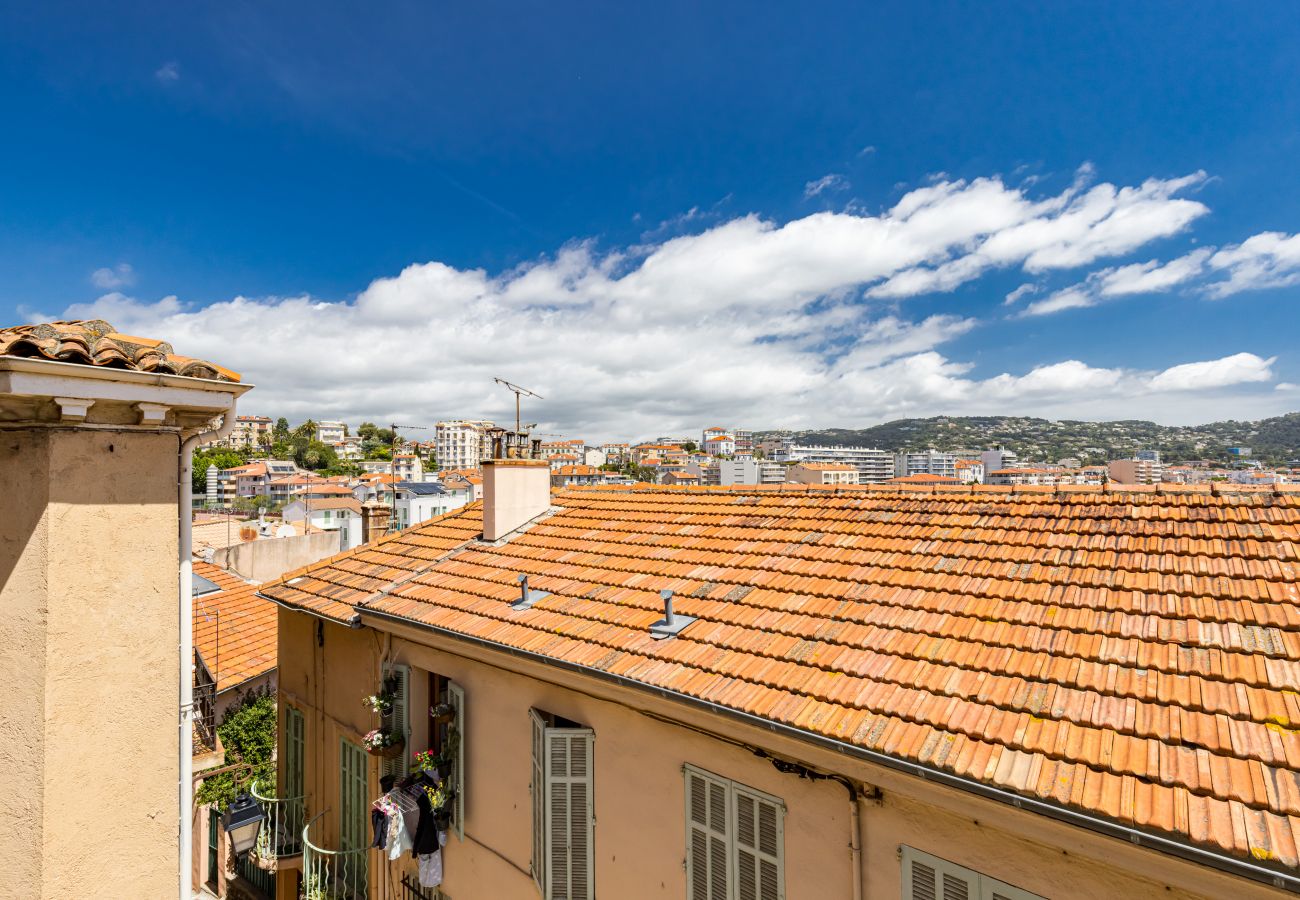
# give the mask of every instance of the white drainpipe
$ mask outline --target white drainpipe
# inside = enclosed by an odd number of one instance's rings
[[[179,630],[180,634],[179,715],[179,888],[179,900],[193,900],[192,876],[193,754],[192,739],[193,699],[193,661],[192,530],[192,452],[200,444],[229,436],[236,422],[236,400],[232,397],[220,427],[213,431],[201,432],[184,440],[180,446],[178,472],[179,504]]]

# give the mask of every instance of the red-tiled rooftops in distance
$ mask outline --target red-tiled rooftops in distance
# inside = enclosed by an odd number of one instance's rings
[[[577,488],[553,495],[556,512],[497,547],[481,543],[481,506],[476,504],[300,570],[261,592],[283,604],[341,621],[382,613],[484,644],[535,653],[601,676],[610,672],[689,699],[708,699],[809,735],[1105,819],[1266,866],[1294,867],[1300,814],[1300,486],[1136,489],[1100,486],[1019,488],[937,484],[834,488],[784,485],[771,488]],[[662,615],[662,589],[674,590],[678,612],[697,618],[671,641],[654,641],[648,627]],[[511,610],[520,573],[547,595],[525,611]],[[1206,820],[1243,822],[1242,828],[1206,829]]]
[[[958,483],[957,479],[951,477],[925,473],[918,473],[910,475],[897,477],[890,479],[888,483],[895,484],[919,484],[942,483]]]
[[[171,345],[163,341],[120,334],[107,322],[100,320],[64,321],[17,326],[0,329],[0,356],[26,357],[103,367],[233,382],[240,382],[239,374],[207,361],[176,355]]]

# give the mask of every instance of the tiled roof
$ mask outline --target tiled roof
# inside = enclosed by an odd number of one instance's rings
[[[113,326],[102,320],[85,320],[32,324],[0,329],[0,356],[30,357],[110,368],[141,371],[234,382],[240,382],[239,374],[207,361],[176,355],[168,342],[117,333]]]
[[[1300,490],[1290,487],[1165,488],[908,486],[836,489],[781,488],[570,490],[553,496],[559,511],[498,547],[480,543],[480,503],[306,568],[261,591],[282,603],[346,622],[369,609],[703,699],[814,734],[1261,864],[1297,865],[1300,803]],[[652,640],[648,627],[661,617],[663,588],[675,590],[677,612],[699,618],[670,641]],[[519,572],[547,596],[525,611],[511,610]]]
[[[330,510],[348,510],[360,516],[362,510],[360,502],[352,496],[346,497],[333,497],[308,500],[299,500],[294,502],[302,504],[305,510],[316,512]]]
[[[192,571],[218,585],[223,590],[194,598],[193,629],[194,646],[217,681],[217,691],[223,691],[264,674],[276,667],[278,620],[275,608],[256,596],[257,585],[247,583],[223,569],[201,560],[194,560]]]
[[[580,465],[564,465],[557,468],[554,474],[558,476],[594,476],[600,474],[600,470],[593,466],[578,464]]]
[[[890,479],[888,483],[918,484],[941,483],[957,483],[957,479],[951,477],[938,475],[927,473],[918,473],[910,475],[897,477]]]

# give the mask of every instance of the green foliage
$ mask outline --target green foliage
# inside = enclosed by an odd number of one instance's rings
[[[275,789],[275,768],[273,757],[276,742],[277,712],[275,697],[268,691],[246,693],[241,702],[227,710],[217,730],[228,764],[241,761],[250,767],[249,774],[226,772],[205,779],[195,795],[198,804],[214,804],[223,812],[239,792],[248,788],[256,780],[260,791]],[[240,774],[238,784],[235,775]]]
[[[692,441],[688,441],[681,445],[683,450],[688,453],[694,453],[698,449],[698,445]]]
[[[195,494],[202,494],[206,489],[206,480],[207,470],[214,465],[219,469],[227,469],[243,465],[249,461],[249,452],[244,450],[223,448],[201,448],[194,451],[192,459],[192,486]]]
[[[254,497],[238,497],[233,500],[233,505],[236,509],[253,514],[257,513],[260,508],[269,514],[279,513],[285,504],[273,500],[269,495],[259,495]]]
[[[359,465],[341,461],[334,465],[321,470],[320,474],[326,477],[330,477],[340,475],[344,475],[350,477],[358,477],[365,472]]]
[[[392,450],[386,447],[374,446],[366,452],[366,459],[392,460]]]
[[[277,419],[272,431],[272,441],[282,443],[287,441],[290,435],[290,429],[288,421],[284,416]]]
[[[295,447],[294,458],[296,463],[303,468],[314,470],[328,469],[337,466],[339,462],[336,451],[330,446],[314,439],[302,441],[295,435]]]

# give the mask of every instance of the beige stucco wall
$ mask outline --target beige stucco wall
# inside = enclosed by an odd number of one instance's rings
[[[0,844],[0,897],[61,898],[98,896],[165,897],[176,892],[178,743],[177,716],[177,437],[173,434],[76,430],[0,431],[0,497],[5,498],[6,514],[0,517],[0,629]]]
[[[398,627],[415,641],[359,629],[325,625],[326,648],[311,651],[316,625],[302,613],[281,613],[281,690],[294,692],[287,701],[324,707],[308,714],[308,776],[314,810],[338,806],[337,737],[365,732],[372,724],[357,699],[371,688],[382,652],[413,667],[413,684],[423,691],[424,672],[433,670],[462,684],[466,695],[467,818],[465,842],[452,838],[445,856],[445,893],[454,898],[529,898],[538,896],[529,872],[531,845],[529,783],[530,705],[595,728],[596,897],[681,899],[685,891],[684,763],[689,763],[784,799],[787,900],[850,898],[849,801],[843,785],[786,776],[745,748],[685,726],[716,728],[726,736],[882,788],[881,800],[861,800],[863,854],[860,874],[867,899],[901,897],[900,847],[907,844],[1046,897],[1108,898],[1281,897],[1281,892],[989,801],[878,768],[749,726],[674,707],[634,690],[565,675],[549,667]],[[394,882],[410,861],[390,864],[373,855],[373,896],[380,897],[386,879]],[[415,747],[425,741],[425,697],[417,694],[412,703]],[[681,715],[678,725],[652,716]],[[372,759],[371,787],[377,790],[377,767]]]
[[[288,571],[303,567],[340,551],[341,539],[337,531],[288,537],[260,539],[216,550],[213,556],[213,564],[234,572],[249,581],[263,582],[276,578]]]

